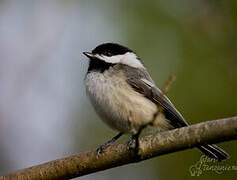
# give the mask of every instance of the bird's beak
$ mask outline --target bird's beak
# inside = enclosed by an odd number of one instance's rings
[[[83,52],[83,54],[89,58],[91,58],[95,57],[95,55],[89,52]]]

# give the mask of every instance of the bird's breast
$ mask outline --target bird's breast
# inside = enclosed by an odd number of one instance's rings
[[[126,82],[124,75],[120,72],[113,72],[113,69],[104,73],[96,72],[91,72],[86,75],[85,81],[86,91],[96,111],[102,120],[106,122],[109,126],[121,132],[134,134],[140,126],[149,122],[152,120],[154,114],[157,110],[157,106],[151,101],[145,97],[141,94],[133,90],[131,86]]]

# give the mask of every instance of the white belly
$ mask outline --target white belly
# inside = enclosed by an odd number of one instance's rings
[[[121,132],[135,134],[141,125],[149,123],[152,119],[157,110],[157,106],[152,102],[141,94],[135,91],[122,79],[124,75],[120,75],[116,74],[112,79],[111,73],[104,73],[92,72],[87,75],[85,81],[86,91],[96,111],[102,120],[106,122],[110,127],[117,130]]]

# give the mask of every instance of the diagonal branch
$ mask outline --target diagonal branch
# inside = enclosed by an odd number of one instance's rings
[[[96,150],[60,159],[43,164],[20,170],[14,173],[5,176],[1,176],[0,180],[21,179],[40,180],[54,180],[74,178],[95,172],[119,166],[131,163],[137,162],[134,152],[129,149],[126,144],[119,144],[117,145],[113,145],[107,148],[101,155],[97,156],[95,151]],[[153,157],[194,147],[201,144],[209,144],[237,139],[237,116],[234,117],[210,121],[205,122],[182,128],[164,132],[155,135],[142,138],[140,142],[140,149],[139,153],[141,156],[142,160],[148,159]]]

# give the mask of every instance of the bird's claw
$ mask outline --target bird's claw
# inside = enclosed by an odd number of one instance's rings
[[[127,142],[127,146],[129,150],[131,150],[135,148],[135,139],[133,138],[129,138],[131,139]]]
[[[98,155],[102,154],[102,152],[109,146],[104,144],[100,146],[96,149],[97,156]]]

